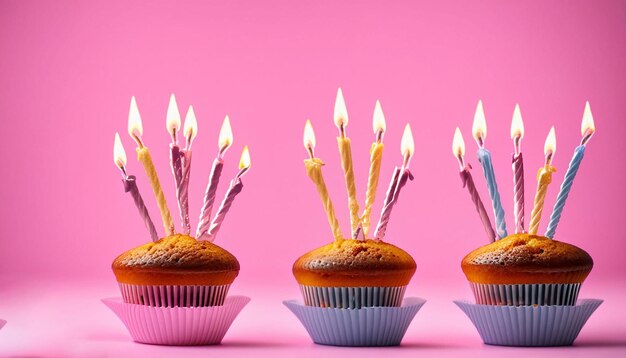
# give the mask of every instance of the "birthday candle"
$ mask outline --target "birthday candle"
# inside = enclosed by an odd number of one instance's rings
[[[373,205],[375,201],[376,193],[379,180],[380,170],[384,146],[383,141],[383,137],[386,127],[384,115],[379,101],[376,102],[373,119],[373,125],[376,138],[370,150],[370,165],[364,212],[361,217],[361,222],[363,231],[363,235],[365,238],[369,234],[371,222],[371,213]]]
[[[225,217],[231,206],[236,196],[242,191],[243,185],[241,178],[249,169],[251,164],[248,147],[246,145],[242,152],[239,167],[239,171],[235,177],[230,183],[230,186],[226,193],[224,198],[218,210],[216,215],[213,219],[208,234],[209,240],[214,241],[215,237],[221,226]]]
[[[549,133],[544,146],[545,162],[545,166],[538,171],[538,184],[537,191],[535,196],[534,205],[531,215],[531,219],[529,227],[529,233],[535,235],[537,234],[538,228],[543,210],[544,202],[548,187],[551,182],[552,174],[557,169],[550,165],[556,151],[556,139],[554,127],[552,127]]]
[[[224,163],[223,157],[228,148],[233,144],[233,134],[228,115],[226,116],[221,127],[218,139],[218,152],[217,156],[214,160],[208,181],[200,216],[196,236],[198,239],[205,238],[208,233],[210,226],[210,216],[213,205],[215,201],[216,193]]]
[[[478,213],[489,241],[493,241],[497,238],[487,212],[476,188],[470,172],[471,166],[464,161],[465,147],[463,138],[459,128],[457,127],[454,134],[452,150],[454,155],[458,161],[460,169],[460,176],[464,187],[467,187],[468,191]]]
[[[486,122],[483,108],[482,101],[479,101],[477,107],[474,118],[473,127],[473,135],[479,147],[478,152],[478,159],[482,166],[484,175],[486,180],[493,207],[497,233],[499,238],[503,238],[507,236],[507,232],[505,218],[505,214],[501,202],[491,158],[491,153],[484,148],[484,142],[486,138],[487,130]]]
[[[135,176],[128,175],[125,168],[127,160],[125,152],[118,133],[116,132],[114,142],[114,161],[122,173],[124,188],[125,191],[130,193],[149,233],[153,242],[159,239],[154,225],[150,217],[147,209],[137,187]]]
[[[340,134],[337,138],[338,146],[340,154],[342,167],[344,171],[346,184],[348,195],[348,203],[350,214],[351,228],[351,232],[353,239],[357,231],[360,222],[359,215],[359,207],[356,195],[356,189],[354,177],[351,149],[351,144],[350,139],[346,136],[345,129],[348,123],[348,117],[347,110],[341,88],[339,88],[337,93],[334,111],[334,121],[339,130]]]
[[[166,122],[166,128],[171,137],[172,141],[170,145],[170,165],[175,182],[176,194],[182,225],[186,233],[189,226],[188,209],[188,201],[185,200],[183,193],[183,166],[182,162],[184,155],[181,151],[177,139],[177,133],[180,131],[181,121],[180,115],[174,94],[171,94],[167,111]]]
[[[141,138],[143,132],[140,114],[136,102],[134,95],[131,99],[131,103],[129,113],[128,128],[128,132],[138,145],[136,149],[138,160],[143,166],[150,182],[160,211],[165,231],[169,235],[174,234],[174,224],[161,187],[160,182],[149,151],[147,147],[145,147]]]
[[[511,125],[511,137],[514,143],[514,152],[512,156],[512,160],[514,195],[514,216],[516,229],[516,233],[520,233],[524,232],[525,207],[524,186],[524,172],[523,159],[521,149],[521,140],[524,135],[524,127],[520,110],[519,105],[516,104]]]
[[[401,152],[403,156],[403,163],[401,168],[396,168],[385,200],[380,218],[374,234],[377,240],[383,240],[385,235],[393,206],[398,202],[400,191],[409,179],[413,180],[413,176],[409,170],[409,164],[414,152],[414,141],[410,125],[408,123],[405,128],[401,142]]]
[[[304,145],[309,155],[309,159],[304,160],[307,175],[313,182],[316,186],[318,192],[323,204],[331,230],[336,241],[344,239],[337,219],[334,212],[334,208],[322,175],[322,171],[321,169],[324,164],[321,159],[314,157],[315,139],[315,135],[310,120],[307,120],[304,130],[304,135],[303,137]]]
[[[186,114],[183,132],[186,142],[184,150],[181,151],[182,155],[182,171],[181,192],[181,196],[184,209],[183,222],[185,234],[190,234],[191,230],[189,218],[188,190],[189,186],[192,152],[191,148],[194,140],[198,132],[197,121],[193,107],[190,105]]]
[[[561,217],[563,209],[571,189],[572,185],[584,156],[586,145],[589,140],[595,132],[595,126],[592,114],[590,108],[589,102],[586,102],[581,127],[581,131],[582,139],[580,145],[576,148],[572,159],[567,170],[553,209],[545,236],[551,238],[553,238]]]

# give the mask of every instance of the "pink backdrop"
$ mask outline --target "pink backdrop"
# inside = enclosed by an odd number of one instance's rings
[[[211,163],[216,152],[218,129],[225,114],[230,115],[236,141],[228,153],[219,199],[235,171],[243,144],[250,145],[253,167],[244,179],[245,185],[215,242],[233,252],[241,261],[240,293],[252,294],[247,286],[284,287],[286,295],[298,295],[290,265],[299,255],[332,239],[317,193],[304,172],[302,134],[305,119],[311,118],[317,134],[316,154],[328,164],[323,171],[345,233],[348,228],[347,202],[335,139],[337,132],[332,120],[336,89],[342,86],[348,107],[359,200],[363,202],[369,162],[368,149],[374,137],[371,122],[375,100],[380,98],[387,121],[386,146],[375,214],[376,221],[393,167],[401,162],[399,145],[404,123],[411,123],[417,144],[411,168],[417,179],[406,186],[392,216],[387,238],[413,255],[419,265],[412,289],[417,293],[431,281],[449,285],[469,296],[459,265],[464,254],[487,241],[468,196],[461,185],[450,145],[455,126],[460,126],[465,136],[468,161],[476,167],[473,173],[484,200],[489,200],[470,134],[477,99],[483,99],[488,125],[487,149],[491,150],[510,232],[513,227],[510,122],[515,103],[520,103],[526,129],[523,145],[526,168],[527,218],[536,186],[535,175],[543,160],[543,143],[551,125],[556,125],[558,149],[553,163],[558,169],[547,197],[547,211],[540,227],[543,231],[573,150],[580,140],[580,122],[586,99],[590,101],[597,127],[568,202],[556,238],[585,248],[596,261],[589,283],[624,281],[626,243],[620,230],[625,211],[626,166],[620,155],[626,151],[624,111],[626,87],[626,3],[622,1],[544,1],[346,2],[325,1],[217,2],[46,2],[0,1],[0,113],[4,126],[0,149],[6,159],[0,186],[0,216],[4,228],[0,248],[0,273],[12,281],[34,282],[44,276],[106,281],[110,294],[116,294],[110,263],[116,255],[149,239],[130,197],[123,192],[120,176],[112,161],[113,134],[119,131],[129,156],[128,171],[135,175],[159,232],[163,231],[148,183],[133,153],[134,144],[126,133],[129,99],[135,94],[143,119],[145,141],[151,150],[171,208],[176,214],[174,190],[168,163],[169,136],[164,127],[169,94],[175,93],[182,112],[193,103],[200,129],[195,143],[190,192],[192,223],[195,227]]]

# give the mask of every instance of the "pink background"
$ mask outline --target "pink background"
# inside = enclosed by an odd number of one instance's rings
[[[412,254],[419,266],[408,293],[429,299],[404,340],[407,345],[446,349],[453,353],[467,348],[502,355],[498,348],[484,347],[469,321],[449,301],[471,295],[459,266],[462,256],[487,240],[467,194],[462,188],[450,147],[454,128],[460,126],[465,136],[468,158],[484,201],[489,202],[470,132],[476,102],[483,99],[488,125],[487,149],[491,150],[510,232],[513,228],[510,122],[515,102],[521,105],[526,131],[523,146],[526,169],[527,218],[535,189],[535,175],[543,160],[543,143],[551,125],[556,125],[558,148],[553,164],[557,167],[541,226],[542,233],[573,151],[580,139],[580,122],[585,101],[589,99],[597,126],[555,237],[579,246],[590,252],[596,264],[580,296],[608,298],[578,339],[590,349],[624,349],[626,315],[619,307],[626,284],[626,241],[620,232],[625,210],[626,166],[620,156],[625,151],[626,35],[626,3],[622,1],[340,2],[330,1],[210,2],[45,2],[0,0],[0,114],[4,127],[0,150],[5,154],[0,209],[4,235],[0,242],[0,317],[10,321],[0,333],[0,354],[70,354],[58,343],[71,339],[81,356],[106,351],[156,354],[157,348],[131,344],[123,326],[98,300],[119,294],[109,266],[116,255],[149,239],[130,197],[123,192],[120,176],[112,161],[113,134],[119,130],[129,157],[128,171],[135,175],[159,232],[163,230],[146,177],[134,157],[134,144],[125,132],[130,96],[136,95],[143,119],[145,143],[150,148],[173,214],[177,215],[172,177],[169,170],[165,116],[169,94],[175,92],[182,113],[193,103],[200,124],[195,144],[190,191],[192,223],[195,227],[211,163],[216,153],[218,129],[225,114],[230,115],[236,142],[227,154],[219,199],[235,171],[243,144],[250,145],[253,166],[216,242],[236,255],[243,266],[233,292],[252,296],[253,301],[233,328],[234,349],[281,348],[291,354],[299,344],[318,354],[331,348],[312,347],[302,327],[279,302],[299,295],[290,264],[303,253],[332,240],[317,193],[303,170],[302,130],[306,118],[311,118],[317,134],[316,154],[328,164],[323,171],[345,233],[348,229],[347,200],[335,140],[337,133],[332,118],[336,89],[342,86],[348,107],[359,200],[363,202],[372,139],[371,121],[375,100],[380,99],[387,119],[386,148],[373,220],[377,218],[393,167],[401,162],[399,145],[404,123],[411,123],[416,140],[416,154],[411,164],[416,180],[407,184],[392,216],[387,239]],[[279,326],[272,332],[258,333],[264,319],[272,319]],[[289,347],[268,345],[280,341]]]

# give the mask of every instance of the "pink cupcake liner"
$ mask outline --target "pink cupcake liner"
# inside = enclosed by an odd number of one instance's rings
[[[283,302],[297,317],[304,326],[313,341],[318,344],[338,346],[395,346],[400,344],[408,327],[417,313],[426,301],[422,298],[410,297],[405,299],[400,307],[366,307],[357,309],[326,308],[309,306],[295,300],[287,300]]]
[[[494,305],[521,306],[544,305],[567,305],[572,306],[576,303],[581,284],[580,283],[570,284],[481,284],[469,282],[477,304]]]
[[[406,288],[406,286],[394,287],[323,287],[300,285],[301,292],[303,296],[305,305],[318,307],[341,308],[347,308],[352,309],[366,307],[397,307],[401,306]]]
[[[199,307],[159,307],[126,303],[120,298],[108,298],[102,300],[122,321],[127,328],[133,340],[142,343],[161,345],[210,345],[219,344],[234,320],[245,305],[249,302],[250,298],[243,296],[231,296],[226,299],[223,306]]]
[[[572,344],[588,319],[603,301],[598,299],[584,299],[579,301],[573,306],[559,306],[555,305],[533,306],[503,306],[474,304],[468,301],[454,301],[465,313],[470,319],[476,328],[485,344],[509,346],[564,346]]]
[[[162,285],[163,286],[145,285],[136,285],[119,283],[120,288],[124,302],[128,303],[160,307],[196,307],[219,306],[224,304],[230,285],[208,286],[198,286],[200,285],[186,286]]]

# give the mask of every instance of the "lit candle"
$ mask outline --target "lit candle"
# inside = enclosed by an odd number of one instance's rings
[[[519,106],[516,104],[511,125],[511,137],[514,143],[514,152],[512,156],[513,183],[514,187],[514,216],[516,229],[516,233],[520,233],[524,232],[525,209],[524,186],[524,174],[523,159],[521,149],[521,141],[524,135],[524,126]]]
[[[135,204],[144,223],[150,234],[152,241],[156,241],[159,239],[154,225],[149,215],[148,211],[138,190],[135,176],[129,176],[127,173],[125,168],[127,160],[125,151],[122,144],[118,133],[116,132],[114,142],[114,161],[117,167],[121,170],[125,192],[130,192]]]
[[[208,233],[208,240],[213,241],[222,224],[224,219],[232,204],[236,196],[242,191],[243,185],[241,178],[250,168],[251,162],[248,148],[246,145],[242,152],[239,167],[239,171],[233,180],[232,180],[223,200],[216,214],[211,223],[211,226]]]
[[[581,131],[582,139],[580,145],[576,148],[572,159],[566,172],[564,180],[560,188],[553,211],[551,215],[546,234],[545,237],[553,238],[561,217],[563,209],[572,186],[574,180],[581,163],[584,156],[586,145],[589,140],[595,132],[595,126],[592,114],[590,109],[589,102],[587,102],[584,111],[581,127]]]
[[[467,187],[468,191],[478,213],[489,241],[493,241],[497,238],[487,212],[477,191],[470,172],[471,166],[464,161],[465,147],[463,138],[459,128],[457,127],[454,134],[452,150],[454,155],[458,161],[460,169],[460,176],[464,187]]]
[[[353,166],[351,151],[351,144],[350,139],[346,136],[345,129],[348,123],[348,117],[347,110],[341,88],[338,88],[334,110],[334,121],[339,130],[339,136],[337,139],[341,160],[341,164],[345,175],[345,179],[348,195],[348,204],[350,213],[351,229],[351,236],[355,237],[360,222],[359,215],[359,207],[356,195],[356,189],[354,177]]]
[[[364,238],[369,234],[371,222],[371,212],[375,199],[378,184],[384,146],[383,141],[383,136],[386,129],[386,125],[384,115],[379,101],[376,101],[373,118],[373,129],[376,136],[370,151],[370,165],[364,211],[361,217],[361,221]]]
[[[316,186],[318,192],[324,207],[331,230],[336,241],[344,239],[337,219],[334,212],[334,208],[322,175],[322,167],[324,164],[321,159],[314,157],[315,139],[315,135],[310,120],[307,120],[304,130],[304,135],[303,137],[304,145],[309,155],[309,159],[304,160],[307,175],[313,182]]]
[[[186,142],[184,150],[181,151],[182,157],[182,171],[181,194],[184,211],[183,220],[184,230],[186,234],[190,234],[191,230],[189,218],[188,190],[189,186],[191,162],[192,158],[192,153],[191,148],[198,131],[195,113],[192,106],[189,107],[185,117],[183,132]]]
[[[128,124],[128,132],[138,145],[136,149],[138,160],[143,166],[150,182],[159,208],[165,231],[169,235],[174,234],[174,224],[167,206],[166,200],[161,187],[160,182],[148,149],[144,144],[141,138],[143,132],[141,119],[134,95],[131,99]]]
[[[535,196],[534,205],[531,215],[531,220],[529,226],[529,233],[535,235],[537,234],[538,228],[543,210],[544,202],[548,187],[551,182],[552,174],[557,169],[550,165],[556,151],[556,139],[554,127],[552,127],[549,133],[544,146],[545,162],[545,166],[538,171],[538,184],[537,191]]]
[[[215,201],[216,193],[224,162],[223,157],[228,148],[233,144],[233,134],[228,115],[226,116],[222,124],[218,139],[218,154],[213,163],[204,197],[203,205],[201,211],[196,237],[199,239],[207,237],[210,226],[210,218],[212,207]]]
[[[409,170],[409,164],[414,152],[414,141],[410,125],[406,124],[401,141],[401,151],[403,158],[403,163],[400,168],[396,167],[389,187],[387,193],[379,221],[376,228],[375,233],[376,240],[383,240],[385,235],[391,212],[393,207],[397,202],[399,197],[400,191],[407,181],[409,179],[413,180],[413,176]]]
[[[473,135],[479,147],[478,152],[478,159],[482,166],[484,175],[486,180],[494,212],[497,233],[499,238],[507,237],[507,232],[505,218],[505,214],[501,202],[494,171],[490,152],[485,149],[484,144],[485,138],[486,140],[487,129],[485,117],[483,109],[482,101],[479,101],[477,107],[474,118],[473,127]]]
[[[183,228],[186,230],[189,226],[188,211],[188,201],[184,198],[183,169],[182,159],[184,155],[181,150],[177,140],[177,135],[180,130],[181,124],[181,120],[180,115],[174,94],[171,94],[167,111],[166,122],[166,128],[171,137],[172,141],[170,145],[170,165],[174,178],[176,190],[176,195]]]

